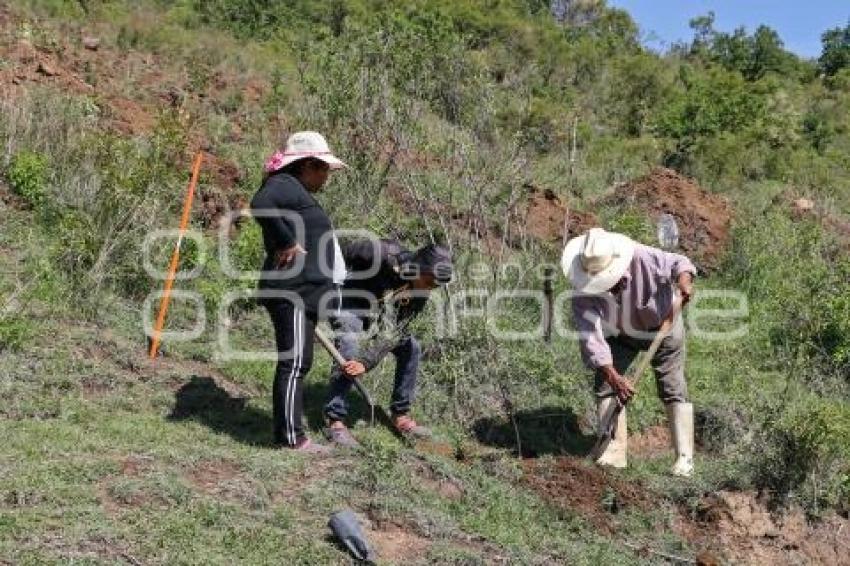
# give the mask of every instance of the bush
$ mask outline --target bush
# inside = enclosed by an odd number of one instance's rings
[[[18,316],[14,316],[0,317],[0,354],[6,350],[11,350],[16,351],[21,350],[26,343],[35,333],[32,322],[27,317]]]
[[[794,404],[777,418],[772,414],[766,422],[760,439],[762,443],[761,459],[757,459],[756,483],[759,487],[768,489],[781,498],[795,498],[810,511],[816,513],[824,506],[847,505],[849,495],[847,478],[850,473],[850,410],[841,400],[829,400],[810,396]]]
[[[657,240],[656,231],[656,227],[647,215],[636,209],[625,209],[613,215],[609,215],[605,220],[604,224],[607,230],[624,234],[637,241],[651,245]]]
[[[783,209],[773,208],[766,211],[760,222],[740,227],[736,232],[727,272],[729,278],[752,298],[753,329],[758,333],[755,342],[765,344],[768,349],[762,352],[764,357],[795,376],[809,376],[823,382],[829,375],[840,375],[847,370],[850,336],[847,329],[850,263],[830,239],[816,219],[794,221]]]
[[[40,209],[45,203],[47,187],[47,172],[48,160],[46,156],[35,152],[24,150],[16,154],[9,165],[6,176],[13,191],[20,196],[33,208]]]

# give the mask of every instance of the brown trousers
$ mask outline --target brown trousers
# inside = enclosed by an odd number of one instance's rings
[[[688,395],[684,372],[684,366],[686,354],[684,322],[680,314],[670,333],[661,343],[651,363],[655,375],[658,397],[666,404],[677,402],[687,402]],[[607,342],[611,348],[614,367],[623,376],[640,351],[648,350],[652,339],[642,340],[621,334],[617,336],[608,338]],[[595,393],[598,398],[613,397],[614,392],[605,380],[602,372],[597,369],[595,377]]]

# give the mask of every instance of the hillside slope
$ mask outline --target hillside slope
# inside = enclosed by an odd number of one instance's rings
[[[328,536],[329,514],[347,506],[359,514],[383,564],[848,563],[850,497],[850,257],[847,253],[850,83],[840,69],[827,71],[778,49],[763,69],[723,58],[724,34],[708,28],[689,47],[660,56],[642,50],[629,15],[598,2],[579,3],[559,26],[540,2],[487,2],[334,0],[329,11],[299,0],[275,12],[261,2],[84,2],[32,0],[0,6],[0,426],[0,563],[348,563],[347,553]],[[234,348],[268,350],[273,339],[266,313],[246,300],[221,308],[229,292],[253,289],[255,281],[230,278],[222,264],[221,223],[250,198],[260,182],[260,163],[288,133],[303,128],[323,130],[350,167],[319,196],[340,228],[366,228],[416,246],[432,238],[453,247],[459,278],[439,300],[518,289],[541,292],[543,267],[557,264],[563,240],[597,224],[654,245],[658,214],[673,213],[682,228],[680,248],[700,265],[699,292],[733,291],[707,299],[702,308],[723,309],[743,295],[745,315],[689,315],[688,382],[697,409],[698,473],[691,481],[669,478],[669,438],[651,380],[645,378],[630,411],[631,461],[627,471],[601,471],[586,460],[595,420],[589,382],[575,343],[559,332],[552,342],[498,340],[492,328],[534,332],[541,312],[526,302],[509,303],[490,319],[461,317],[455,333],[440,332],[436,307],[415,327],[426,349],[416,416],[437,430],[437,441],[409,446],[381,426],[370,428],[360,399],[354,402],[355,434],[365,449],[315,461],[271,447],[271,362],[227,359],[219,342],[222,327]],[[180,269],[200,268],[198,277],[177,282],[200,301],[174,301],[167,328],[191,328],[202,308],[207,324],[194,340],[164,342],[165,356],[149,361],[142,320],[162,282],[146,273],[144,258],[163,270],[173,247],[170,236],[144,242],[152,232],[176,227],[190,162],[197,150],[206,158]],[[262,259],[259,229],[245,220],[224,233],[235,266],[252,271]],[[307,383],[308,427],[318,437],[330,360],[321,353]],[[388,399],[393,370],[386,363],[366,380],[381,400]],[[745,329],[743,339],[717,340],[697,330],[719,331],[736,325]],[[558,276],[554,292],[568,288]]]

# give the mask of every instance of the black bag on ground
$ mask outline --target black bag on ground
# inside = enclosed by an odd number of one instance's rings
[[[375,564],[375,557],[369,546],[358,520],[353,511],[346,509],[332,515],[329,522],[329,527],[341,544],[347,548],[354,558],[371,564]]]

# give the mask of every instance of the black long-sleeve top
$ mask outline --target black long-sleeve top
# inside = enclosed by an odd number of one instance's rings
[[[411,334],[408,327],[412,320],[423,311],[428,301],[427,295],[415,295],[407,299],[397,300],[394,294],[407,288],[407,282],[402,279],[398,270],[403,262],[408,261],[412,254],[399,246],[397,242],[389,240],[380,240],[377,247],[369,240],[351,242],[341,248],[349,273],[342,291],[342,309],[355,313],[363,321],[364,329],[369,328],[373,319],[378,321],[379,327],[372,337],[361,344],[359,359],[369,371],[374,368],[402,340]],[[377,263],[379,267],[378,272],[371,277],[363,279],[351,276],[366,271]],[[386,317],[388,302],[392,316]],[[356,291],[348,295],[346,291]]]
[[[268,177],[251,201],[251,212],[261,227],[266,255],[259,283],[259,289],[299,290],[331,285],[335,257],[334,250],[333,225],[322,207],[296,178],[286,173],[275,173]],[[278,271],[275,266],[275,256],[278,251],[288,248],[299,243],[307,252],[303,258],[303,267],[296,266]],[[280,278],[284,274],[292,276]]]

